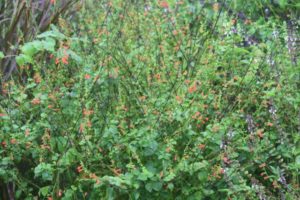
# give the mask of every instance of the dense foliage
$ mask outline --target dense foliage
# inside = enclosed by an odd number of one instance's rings
[[[60,16],[69,16],[73,13],[80,8],[80,0],[61,0],[57,2],[54,0],[0,0],[0,51],[7,55],[5,59],[0,62],[0,68],[2,72],[5,76],[2,77],[2,82],[8,79],[12,72],[16,70],[17,64],[14,58],[15,55],[18,51],[20,45],[31,40],[39,33],[44,31],[48,29],[51,24],[57,23]]]
[[[297,1],[279,0],[255,0],[251,1],[235,0],[214,1],[172,0],[166,1],[160,0],[102,1],[88,0],[81,4],[83,8],[74,15],[58,15],[57,24],[36,32],[27,39],[17,28],[13,36],[16,40],[1,42],[0,60],[4,63],[16,63],[16,65],[2,65],[2,85],[0,99],[0,191],[2,199],[166,199],[238,199],[300,199],[299,177],[300,159],[300,67],[297,60],[299,52],[299,15],[300,5]],[[0,12],[0,25],[2,37],[9,29],[2,16],[9,17],[8,10]],[[55,12],[66,1],[45,1]],[[44,11],[30,17],[38,22]],[[67,13],[75,10],[71,5],[63,11]],[[13,1],[15,6],[19,2],[33,3],[29,1]]]

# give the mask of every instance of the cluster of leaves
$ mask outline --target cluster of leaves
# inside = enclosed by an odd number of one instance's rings
[[[8,79],[12,72],[16,70],[17,62],[16,64],[15,55],[18,54],[19,46],[34,39],[36,35],[48,29],[51,24],[57,23],[60,16],[72,16],[72,13],[80,8],[80,0],[61,0],[56,2],[56,0],[1,0],[0,5],[0,66],[1,76],[4,80]]]
[[[96,4],[92,1],[87,1],[75,22],[60,19],[59,27],[52,26],[51,30],[39,35],[36,39],[19,47],[17,59],[19,73],[3,84],[0,102],[0,185],[3,190],[3,198],[34,199],[178,199],[299,199],[300,139],[300,104],[299,81],[300,67],[290,59],[290,52],[287,44],[291,33],[287,28],[287,19],[276,16],[257,15],[264,7],[240,11],[241,1],[228,2],[184,1],[131,1],[113,0]],[[296,7],[300,5],[281,0],[280,4]],[[268,1],[254,1],[263,5]],[[297,35],[294,28],[292,34]]]

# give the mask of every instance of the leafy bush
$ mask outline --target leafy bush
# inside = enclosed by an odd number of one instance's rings
[[[209,3],[202,1],[116,1],[97,3],[87,1],[74,23],[60,18],[60,23],[19,47],[17,59],[20,72],[3,84],[0,106],[0,139],[1,145],[0,182],[4,199],[61,199],[263,199],[299,199],[300,137],[300,121],[299,66],[291,58],[287,39],[297,34],[297,29],[287,30],[288,21],[275,15],[268,17],[255,15],[253,9],[239,11],[238,4]],[[240,18],[238,12],[242,12],[247,18]],[[256,8],[258,13],[265,7]],[[289,6],[299,6],[288,2]]]

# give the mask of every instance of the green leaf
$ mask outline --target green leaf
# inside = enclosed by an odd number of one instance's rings
[[[197,171],[203,168],[207,167],[208,163],[205,161],[201,161],[203,162],[196,162],[190,165],[190,170],[193,171]]]
[[[83,62],[81,61],[83,61],[81,57],[79,56],[74,52],[70,50],[67,51],[67,52],[70,56],[70,57],[76,61],[76,62],[81,63]]]
[[[16,61],[19,66],[22,66],[27,63],[33,63],[33,61],[32,57],[24,54],[20,54],[20,55],[16,57]]]
[[[296,164],[300,166],[300,155],[298,156],[297,156],[295,160]]]
[[[64,152],[67,145],[66,145],[68,141],[67,140],[66,138],[62,137],[57,137],[57,139],[56,140],[58,149],[60,152]]]
[[[45,32],[37,36],[37,38],[47,38],[51,37],[56,39],[60,39],[61,40],[66,38],[66,36],[59,31],[54,25],[52,25],[50,26],[52,30],[48,31]]]
[[[212,196],[210,195],[214,194],[214,191],[209,189],[203,189],[203,194],[207,196]]]
[[[157,181],[158,182],[151,182],[146,184],[145,187],[147,191],[152,192],[152,190],[159,191],[162,187],[162,183]]]
[[[139,174],[138,179],[144,181],[145,181],[149,178],[153,177],[154,175],[149,171],[145,168],[144,167],[142,173]]]
[[[286,1],[288,0],[279,0],[279,4],[281,8],[285,8],[286,7],[288,2]]]
[[[49,192],[50,188],[50,186],[48,186],[44,187],[40,188],[40,189],[39,193],[43,196],[47,196]]]
[[[169,190],[170,188],[171,192],[174,188],[174,184],[173,183],[169,183],[167,186]]]
[[[22,53],[26,55],[31,57],[32,56],[38,52],[42,47],[42,44],[36,41],[34,42],[32,42],[24,44],[21,48]]]
[[[138,180],[145,181],[146,181],[148,177],[147,176],[146,174],[142,173],[140,173],[139,177],[138,175]]]
[[[198,175],[198,179],[202,182],[207,180],[208,174],[208,172],[204,170],[200,171],[199,171]]]
[[[110,185],[113,185],[118,187],[125,188],[125,187],[128,183],[126,181],[119,177],[105,176],[102,178],[107,181]]]
[[[166,176],[163,180],[167,182],[168,182],[175,178],[176,174],[172,172]]]
[[[55,51],[55,47],[56,43],[54,39],[50,38],[48,38],[44,41],[42,41],[43,48],[46,50],[50,52],[54,52]]]
[[[276,88],[272,88],[271,90],[267,91],[265,91],[266,97],[268,98],[275,97],[276,93]]]
[[[41,163],[36,167],[35,167],[34,171],[35,177],[39,177],[43,179],[45,181],[51,181],[53,176],[53,170],[51,164],[45,163]]]
[[[65,193],[64,191],[64,198],[63,196],[62,200],[68,200],[73,199],[74,191],[73,189],[68,189],[68,191],[67,189]]]
[[[70,148],[63,157],[62,156],[61,163],[62,165],[66,165],[68,166],[77,161],[78,161],[78,158],[79,154],[75,148]]]
[[[0,60],[4,58],[5,56],[1,50],[0,53]]]

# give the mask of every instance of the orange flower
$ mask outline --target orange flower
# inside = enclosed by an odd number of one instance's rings
[[[171,148],[169,147],[168,148],[167,146],[166,151],[168,154],[171,150]]]
[[[258,130],[257,131],[257,136],[262,139],[263,137],[263,131],[264,130],[260,129]]]
[[[220,170],[220,174],[224,174],[225,172],[225,171],[222,167]]]
[[[159,2],[159,5],[164,8],[166,9],[170,6],[169,5],[167,1],[163,1]]]
[[[235,25],[237,21],[236,19],[232,19],[231,22],[232,25]]]
[[[36,73],[34,76],[34,79],[35,83],[39,84],[41,82],[41,78],[40,74]]]
[[[59,58],[56,58],[55,61],[56,66],[58,63],[59,65],[60,60],[59,62]]]
[[[87,74],[85,74],[85,79],[87,80],[91,78],[91,75]]]
[[[196,119],[200,114],[200,112],[198,111],[191,117],[194,119]]]
[[[50,0],[51,5],[52,4],[55,4],[56,2],[56,0]]]
[[[197,89],[197,85],[195,84],[194,84],[188,88],[188,92],[190,93],[194,93]]]
[[[252,23],[253,22],[249,19],[246,19],[244,22],[245,25],[248,25]]]
[[[145,101],[147,97],[145,96],[140,96],[139,99],[141,101]]]
[[[25,135],[26,137],[29,136],[30,132],[30,130],[28,129],[25,130]]]
[[[13,138],[13,139],[10,140],[11,145],[12,144],[16,144],[17,142],[17,140]]]
[[[62,195],[62,190],[59,190],[58,193],[58,197],[61,197]]]
[[[62,63],[64,64],[68,64],[68,55],[64,55],[66,56],[62,57]]]
[[[92,173],[88,176],[92,179],[97,179],[98,178],[96,174],[94,173]]]
[[[6,146],[6,142],[4,141],[2,142],[1,143],[2,147],[5,148]]]
[[[204,144],[199,144],[198,147],[198,148],[202,150],[207,146]]]
[[[118,176],[121,174],[121,169],[115,168],[117,169],[114,169],[112,170],[115,175]]]
[[[226,157],[224,157],[223,160],[224,163],[229,164],[230,162],[228,158]]]
[[[84,124],[82,124],[84,123],[80,124],[79,132],[82,133],[83,133],[84,129]]]
[[[269,122],[268,121],[267,126],[272,127],[273,125],[273,123]]]
[[[91,128],[92,127],[92,123],[89,119],[87,122],[87,127]]]
[[[83,171],[83,167],[81,165],[77,167],[77,172],[79,173]]]
[[[98,177],[95,173],[91,173],[89,176],[90,178],[96,180],[96,184],[100,184],[100,181]]]
[[[260,168],[264,168],[266,165],[266,163],[261,163],[263,164],[259,165]]]
[[[93,110],[83,109],[83,115],[86,116],[92,115],[94,111]]]
[[[178,103],[182,103],[182,98],[179,96],[177,96],[175,97]]]
[[[155,77],[158,81],[159,80],[161,79],[161,75],[159,73],[155,75]]]
[[[0,113],[0,117],[3,117],[7,115],[4,113]]]
[[[277,181],[274,180],[272,183],[273,187],[275,188],[279,188],[279,186],[277,182]]]
[[[39,98],[35,98],[30,102],[34,105],[37,105],[41,103],[40,99]]]

